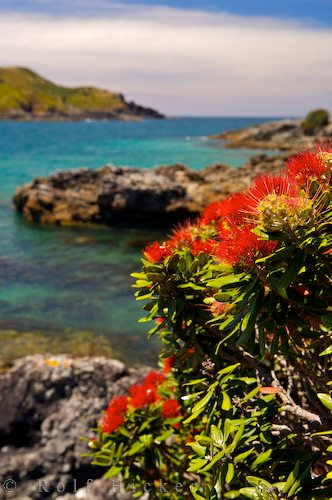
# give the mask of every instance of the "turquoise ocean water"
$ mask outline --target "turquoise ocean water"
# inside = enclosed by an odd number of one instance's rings
[[[207,140],[208,135],[267,121],[261,118],[181,118],[135,122],[102,121],[67,123],[30,123],[0,122],[0,331],[13,330],[20,332],[38,331],[47,336],[62,336],[71,332],[86,331],[107,337],[119,356],[128,361],[152,361],[155,355],[156,345],[147,341],[145,335],[146,325],[138,325],[137,320],[141,315],[140,306],[133,298],[131,273],[139,268],[140,254],[140,242],[162,237],[162,233],[131,229],[79,228],[58,228],[34,226],[27,223],[13,209],[11,200],[16,188],[37,176],[45,176],[55,171],[81,166],[96,168],[107,163],[123,166],[149,167],[180,162],[196,170],[221,161],[237,168],[256,152],[245,150],[232,150],[220,148],[215,141]]]

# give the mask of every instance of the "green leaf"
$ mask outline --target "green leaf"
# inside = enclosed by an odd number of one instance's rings
[[[205,457],[206,453],[206,446],[204,446],[196,442],[191,442],[186,444],[188,445],[186,446],[190,446],[195,453],[201,457]]]
[[[245,488],[241,488],[239,491],[241,495],[242,495],[246,498],[248,498],[252,500],[262,500],[262,499],[261,495],[257,492],[256,488],[250,487],[252,488],[246,487]]]
[[[299,473],[300,461],[297,461],[297,462],[294,468],[290,473],[283,488],[283,493],[287,493],[293,485],[297,478]]]
[[[196,458],[198,459],[193,459],[190,466],[187,470],[187,472],[196,472],[206,465],[206,464],[208,461],[208,460],[200,458]]]
[[[226,484],[228,484],[232,481],[234,477],[235,471],[234,465],[231,463],[228,464],[227,472],[225,478]]]
[[[252,454],[255,449],[254,447],[234,457],[234,463],[239,463],[244,462],[246,458]]]
[[[243,418],[240,421],[238,430],[237,431],[234,438],[231,446],[232,450],[234,450],[241,439],[244,433],[245,427],[245,422]]]
[[[186,424],[189,423],[193,420],[198,417],[199,414],[203,411],[205,407],[213,396],[213,391],[209,392],[207,392],[207,394],[193,407],[191,411],[193,413],[182,423]]]
[[[241,405],[245,403],[251,399],[255,396],[256,396],[259,391],[260,391],[262,386],[257,386],[244,397],[239,404]]]
[[[194,485],[190,485],[190,491],[193,496],[195,500],[205,500],[206,497],[201,495],[202,494],[198,492],[198,487],[197,487]]]
[[[219,277],[208,282],[207,286],[210,287],[219,289],[226,285],[238,283],[240,278],[241,279],[244,275],[243,274],[237,275],[233,274],[229,274],[229,275]]]
[[[283,275],[279,281],[278,285],[278,289],[281,290],[286,289],[295,279],[298,275],[303,266],[305,259],[304,254],[302,253],[296,257],[287,268]]]
[[[243,327],[244,322],[242,323],[243,328],[243,332],[246,329],[251,329],[254,325],[255,324],[258,313],[260,310],[264,301],[265,295],[264,289],[262,288],[261,288],[253,302],[250,307],[249,318],[248,316],[247,325],[246,323]]]
[[[223,451],[218,452],[210,462],[209,464],[199,470],[199,472],[206,472],[210,470],[213,466],[225,456],[226,450],[221,450]]]
[[[214,391],[209,391],[211,392],[207,392],[207,394],[197,403],[195,405],[192,410],[193,413],[197,412],[203,409],[208,403],[212,397],[214,393]]]
[[[240,336],[236,343],[236,345],[240,345],[247,344],[250,339],[253,335],[253,327],[246,329]],[[248,317],[249,315],[245,316]]]
[[[262,465],[270,460],[273,451],[274,450],[270,449],[265,452],[259,454],[255,461],[253,462],[252,467],[255,469]]]
[[[326,314],[321,317],[321,319],[325,327],[330,328],[332,327],[332,314]]]
[[[214,444],[219,447],[222,446],[225,440],[223,434],[221,430],[214,425],[212,425],[211,428],[211,437],[213,444]]]
[[[317,393],[317,395],[320,400],[325,407],[332,411],[332,398],[328,394],[322,393]]]
[[[236,364],[228,366],[225,368],[219,371],[217,377],[219,381],[224,375],[232,373],[235,369],[241,365],[241,363],[236,363]]]
[[[202,378],[200,379],[196,379],[192,381],[185,383],[184,386],[188,386],[195,385],[206,382],[206,378]]]
[[[137,454],[141,452],[145,449],[145,446],[140,442],[135,442],[128,452],[128,456],[132,456]]]
[[[112,478],[120,473],[121,473],[122,469],[121,467],[112,466],[106,473],[103,477],[106,479]]]
[[[320,352],[320,356],[327,355],[331,355],[332,353],[332,343],[330,346],[325,349],[321,354]]]
[[[240,491],[232,490],[224,493],[224,497],[225,499],[229,499],[231,500],[239,498],[240,494],[241,494]]]
[[[191,283],[187,283],[179,285],[178,288],[185,289],[190,289],[196,291],[204,291],[205,287],[204,286],[200,286],[190,282]]]
[[[265,480],[261,478],[254,476],[247,476],[246,479],[249,484],[255,486],[264,486],[268,488],[272,488],[272,484]]]
[[[206,391],[198,391],[198,392],[182,396],[181,399],[181,400],[186,401],[190,401],[191,399],[195,399],[200,395],[204,393]],[[186,385],[188,384],[183,384]]]
[[[319,436],[330,435],[332,434],[332,430],[324,430],[326,431],[317,432],[310,435],[312,436]]]
[[[174,433],[174,431],[173,429],[169,429],[169,430],[165,432],[159,436],[154,439],[154,442],[157,444],[162,444],[160,443],[166,440],[166,439]]]
[[[288,492],[288,496],[292,498],[292,495],[296,494],[302,489],[302,485],[306,480],[310,472],[312,464],[310,463],[306,468],[302,474],[294,481],[291,487]]]
[[[223,409],[221,410],[228,411],[232,408],[232,403],[230,398],[226,391],[222,393],[223,399],[221,407]]]

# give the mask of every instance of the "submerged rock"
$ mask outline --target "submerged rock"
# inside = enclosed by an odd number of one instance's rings
[[[126,368],[121,362],[103,357],[73,359],[66,356],[55,356],[49,358],[39,355],[18,359],[11,369],[0,374],[0,485],[8,484],[10,492],[0,487],[0,498],[36,499],[43,498],[64,498],[115,499],[124,499],[132,497],[119,491],[119,481],[100,479],[107,469],[91,466],[88,458],[82,454],[90,452],[86,442],[79,438],[91,436],[91,428],[95,427],[98,419],[112,397],[125,392],[128,387],[140,381],[147,371],[145,367]]]
[[[69,225],[94,224],[102,224],[110,226],[121,225],[132,227],[140,226],[147,228],[170,226],[176,223],[196,216],[208,203],[221,199],[230,194],[247,187],[255,176],[267,171],[278,172],[283,166],[284,156],[270,157],[265,154],[257,157],[253,157],[249,163],[238,169],[222,164],[215,165],[199,171],[191,170],[182,165],[163,166],[152,169],[134,168],[123,168],[107,165],[96,170],[82,168],[55,173],[46,178],[38,178],[18,189],[13,200],[16,207],[28,221],[46,224]]]

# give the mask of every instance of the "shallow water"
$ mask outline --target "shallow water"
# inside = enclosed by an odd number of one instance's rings
[[[243,118],[185,118],[168,120],[149,120],[141,122],[119,122],[33,123],[0,122],[0,331],[23,332],[39,332],[49,338],[56,336],[65,340],[79,332],[90,332],[92,339],[96,335],[104,336],[118,356],[130,362],[143,361],[151,362],[155,359],[158,343],[146,341],[146,325],[136,323],[141,314],[140,305],[133,299],[131,272],[139,270],[140,248],[153,239],[164,237],[162,233],[131,229],[86,228],[55,228],[34,226],[27,223],[12,209],[11,198],[17,187],[37,176],[45,176],[56,170],[84,166],[95,168],[107,163],[125,166],[149,167],[162,164],[182,163],[194,169],[200,169],[210,164],[224,162],[238,168],[252,155],[254,151],[221,149],[217,142],[206,139],[208,135],[265,121],[267,119]]]

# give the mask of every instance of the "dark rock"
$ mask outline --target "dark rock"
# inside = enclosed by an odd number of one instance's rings
[[[38,178],[18,189],[14,197],[14,203],[18,211],[22,212],[27,221],[61,225],[102,224],[111,226],[120,225],[132,227],[140,226],[147,228],[169,226],[195,216],[209,203],[220,199],[248,186],[252,178],[263,172],[275,172],[281,170],[285,156],[272,157],[261,155],[242,167],[237,169],[221,164],[208,167],[201,171],[193,171],[182,165],[161,166],[153,169],[133,168],[120,168],[108,165],[96,170],[81,168],[53,174],[47,178]]]
[[[54,499],[60,497],[60,493],[68,493],[67,498],[74,498],[77,490],[81,491],[79,498],[113,499],[131,498],[126,495],[117,495],[117,490],[109,480],[100,479],[93,487],[89,485],[94,496],[83,497],[84,490],[89,479],[93,482],[102,476],[107,470],[91,466],[88,459],[82,454],[90,452],[86,442],[79,437],[89,437],[102,411],[114,395],[125,392],[128,387],[142,379],[148,368],[142,367],[126,368],[121,362],[103,357],[74,359],[66,356],[45,357],[37,355],[18,359],[10,370],[0,375],[0,486],[10,479],[16,482],[16,490],[8,494],[0,487],[0,499],[5,498],[31,499],[44,498]]]

